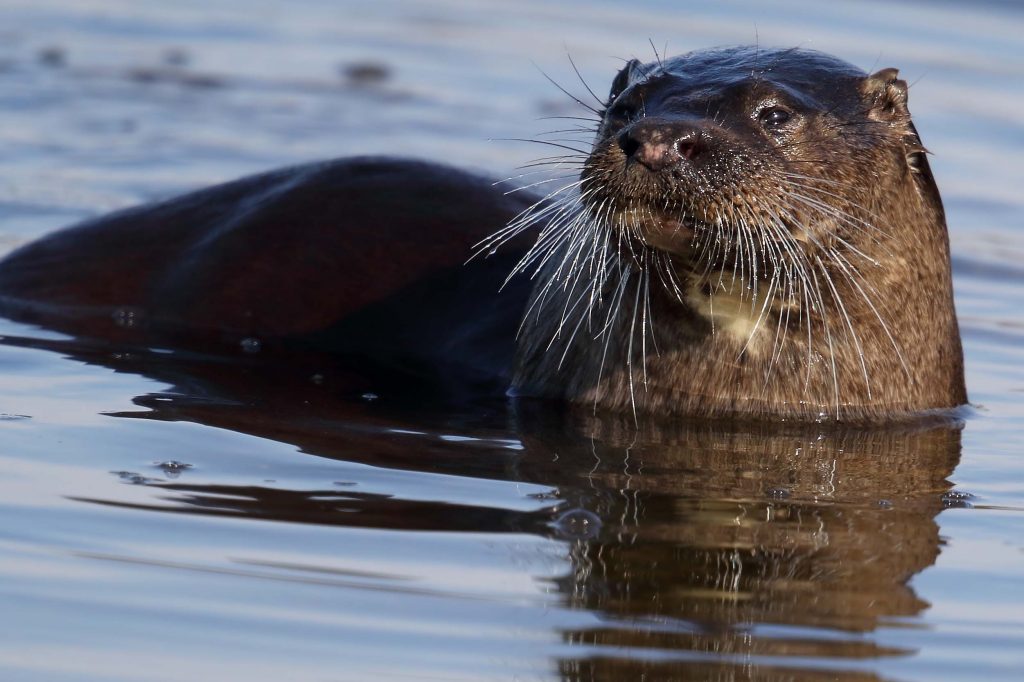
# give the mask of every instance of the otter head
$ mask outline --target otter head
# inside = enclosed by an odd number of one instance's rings
[[[812,260],[848,248],[871,253],[883,232],[891,228],[887,215],[895,183],[937,199],[922,147],[907,112],[907,86],[891,68],[869,76],[839,59],[806,50],[765,51],[749,47],[698,52],[648,64],[633,60],[615,78],[592,151],[583,168],[581,190],[590,212],[632,241],[675,256],[674,263],[707,290],[722,290],[716,279],[735,281],[733,269],[744,267],[744,289],[758,286],[794,260],[795,253]],[[885,175],[887,196],[880,196],[871,178]]]
[[[531,257],[550,264],[534,308],[553,298],[561,309],[554,336],[576,322],[568,312],[585,308],[588,324],[602,301],[610,312],[596,315],[603,328],[621,336],[631,402],[639,366],[650,398],[656,409],[681,412],[863,413],[957,404],[963,397],[959,342],[950,289],[948,242],[941,202],[907,107],[907,85],[892,68],[869,75],[841,60],[812,50],[741,47],[701,51],[645,64],[632,60],[618,73],[599,119],[594,143],[582,166],[576,197],[543,215],[550,219]],[[601,394],[603,381],[580,378],[567,391],[589,399]],[[604,366],[611,342],[578,363]],[[623,325],[614,323],[621,307],[627,309]]]

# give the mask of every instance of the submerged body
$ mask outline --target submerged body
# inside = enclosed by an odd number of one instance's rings
[[[370,369],[432,382],[439,378],[493,392],[507,388],[516,332],[530,283],[516,282],[497,306],[493,297],[528,243],[496,258],[466,262],[474,244],[527,207],[529,200],[494,189],[491,181],[453,168],[413,161],[372,158],[352,158],[288,168],[247,178],[165,201],[108,215],[56,233],[18,249],[0,263],[0,311],[8,317],[119,346],[178,348],[282,361],[306,350],[332,352],[359,370]]]
[[[953,304],[946,228],[940,199],[906,107],[906,86],[891,69],[869,76],[834,58],[810,51],[732,48],[706,51],[623,68],[599,117],[593,149],[580,157],[580,176],[540,200],[492,187],[489,182],[445,167],[408,161],[355,159],[280,171],[94,221],[27,246],[0,262],[0,304],[5,314],[82,335],[118,342],[236,348],[248,341],[321,349],[506,386],[518,395],[552,398],[612,411],[634,410],[663,415],[737,416],[856,420],[890,419],[965,403],[961,347]],[[512,268],[537,272],[534,281],[518,276],[499,294],[498,287]],[[491,256],[465,262],[478,242]]]

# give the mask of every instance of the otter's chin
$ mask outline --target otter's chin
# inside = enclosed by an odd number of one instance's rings
[[[644,243],[652,248],[678,256],[688,256],[693,252],[695,233],[695,223],[691,218],[654,213],[648,216],[638,231]]]

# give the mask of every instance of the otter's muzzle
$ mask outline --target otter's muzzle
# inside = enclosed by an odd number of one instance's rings
[[[684,161],[692,161],[707,151],[707,146],[703,131],[695,124],[656,118],[643,118],[624,128],[618,135],[618,144],[629,162],[637,162],[652,171],[660,171],[674,166]]]

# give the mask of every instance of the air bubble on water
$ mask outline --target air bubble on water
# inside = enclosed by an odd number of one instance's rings
[[[316,385],[322,385],[324,382],[324,375],[317,373],[311,376],[310,379],[311,382]]]
[[[585,509],[575,508],[560,513],[550,524],[558,538],[570,540],[589,540],[597,537],[602,527],[602,520],[598,515]]]
[[[368,402],[372,402],[379,399],[379,395],[375,393],[370,392],[366,392],[361,395],[361,399]]]
[[[253,337],[248,337],[241,340],[240,343],[241,350],[246,353],[254,354],[260,352],[262,345],[260,339]]]
[[[791,493],[788,489],[782,488],[771,488],[766,491],[767,496],[773,499],[786,499],[790,497]]]
[[[162,470],[164,474],[171,478],[176,478],[184,471],[193,467],[193,465],[188,463],[175,460],[169,460],[165,461],[157,462],[153,463]]]

